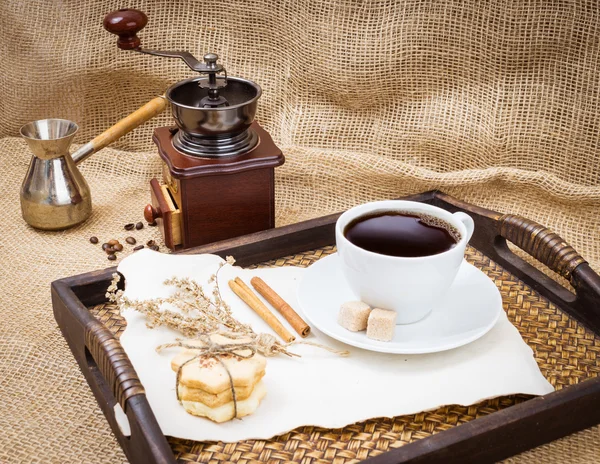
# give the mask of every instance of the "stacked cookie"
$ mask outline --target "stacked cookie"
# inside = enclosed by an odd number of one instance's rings
[[[188,349],[178,354],[171,362],[172,368],[176,373],[183,364],[178,386],[179,397],[184,408],[188,413],[209,419],[219,423],[233,419],[235,415],[235,408],[233,398],[234,390],[236,402],[238,418],[251,414],[255,411],[267,392],[261,380],[265,373],[266,359],[258,353],[249,358],[243,359],[230,355],[220,355],[221,362],[213,358],[199,358],[185,364],[189,360],[197,356],[199,352]],[[212,335],[211,340],[216,343],[223,344],[242,344],[250,341],[247,339],[233,340],[217,335]],[[240,349],[238,354],[246,356],[252,353],[248,350]],[[190,341],[189,343],[200,347],[204,345],[201,341]]]

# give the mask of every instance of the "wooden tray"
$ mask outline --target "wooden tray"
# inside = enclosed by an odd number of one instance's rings
[[[269,440],[251,440],[232,444],[192,442],[163,436],[145,396],[144,389],[118,340],[125,324],[115,308],[107,304],[105,293],[116,267],[52,282],[52,299],[55,318],[112,429],[131,463],[218,462],[356,462],[367,458],[373,463],[433,462],[456,463],[496,461],[600,423],[600,378],[596,377],[600,369],[600,278],[576,252],[559,237],[542,226],[518,216],[505,215],[464,203],[436,191],[405,198],[439,206],[452,212],[465,211],[473,217],[476,226],[466,258],[488,274],[500,288],[509,318],[532,349],[543,373],[558,391],[541,397],[515,396],[499,398],[468,407],[450,405],[434,411],[389,419],[374,419],[334,430],[306,426]],[[240,266],[272,265],[307,265],[333,251],[336,214],[284,227],[186,250],[182,254],[203,253],[234,256]],[[570,283],[573,293],[513,253],[508,247],[507,239]],[[114,406],[119,403],[130,421],[131,437],[126,437],[121,433],[114,415]]]

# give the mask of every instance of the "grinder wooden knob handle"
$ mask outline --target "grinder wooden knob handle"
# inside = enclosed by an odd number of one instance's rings
[[[144,216],[145,220],[149,223],[153,223],[156,219],[161,217],[162,216],[161,212],[159,208],[155,208],[153,205],[149,204],[148,203],[144,209]]]
[[[104,28],[109,32],[118,35],[118,39],[117,44],[120,49],[127,50],[138,48],[140,45],[140,40],[137,36],[136,33],[146,26],[148,20],[146,15],[141,11],[134,9],[121,9],[107,14],[104,19],[103,24]]]

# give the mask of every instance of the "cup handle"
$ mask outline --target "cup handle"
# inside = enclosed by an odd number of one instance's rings
[[[468,215],[463,212],[456,212],[452,214],[455,217],[464,224],[467,231],[467,235],[466,242],[468,243],[471,238],[474,231],[474,222],[472,218]]]

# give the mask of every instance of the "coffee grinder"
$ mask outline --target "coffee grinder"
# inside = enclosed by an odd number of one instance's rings
[[[104,20],[105,29],[119,36],[117,43],[119,48],[157,56],[182,59],[190,69],[202,75],[175,83],[165,92],[165,97],[170,103],[176,126],[155,128],[153,138],[163,163],[163,185],[156,179],[151,179],[151,203],[145,207],[144,216],[148,222],[157,221],[167,246],[171,249],[187,248],[272,228],[275,224],[274,168],[284,163],[284,157],[267,132],[254,120],[258,101],[262,92],[260,86],[250,80],[228,76],[215,53],[206,53],[201,63],[187,51],[160,51],[143,49],[136,34],[147,24],[147,17],[143,12],[132,9],[121,9],[107,15]]]

